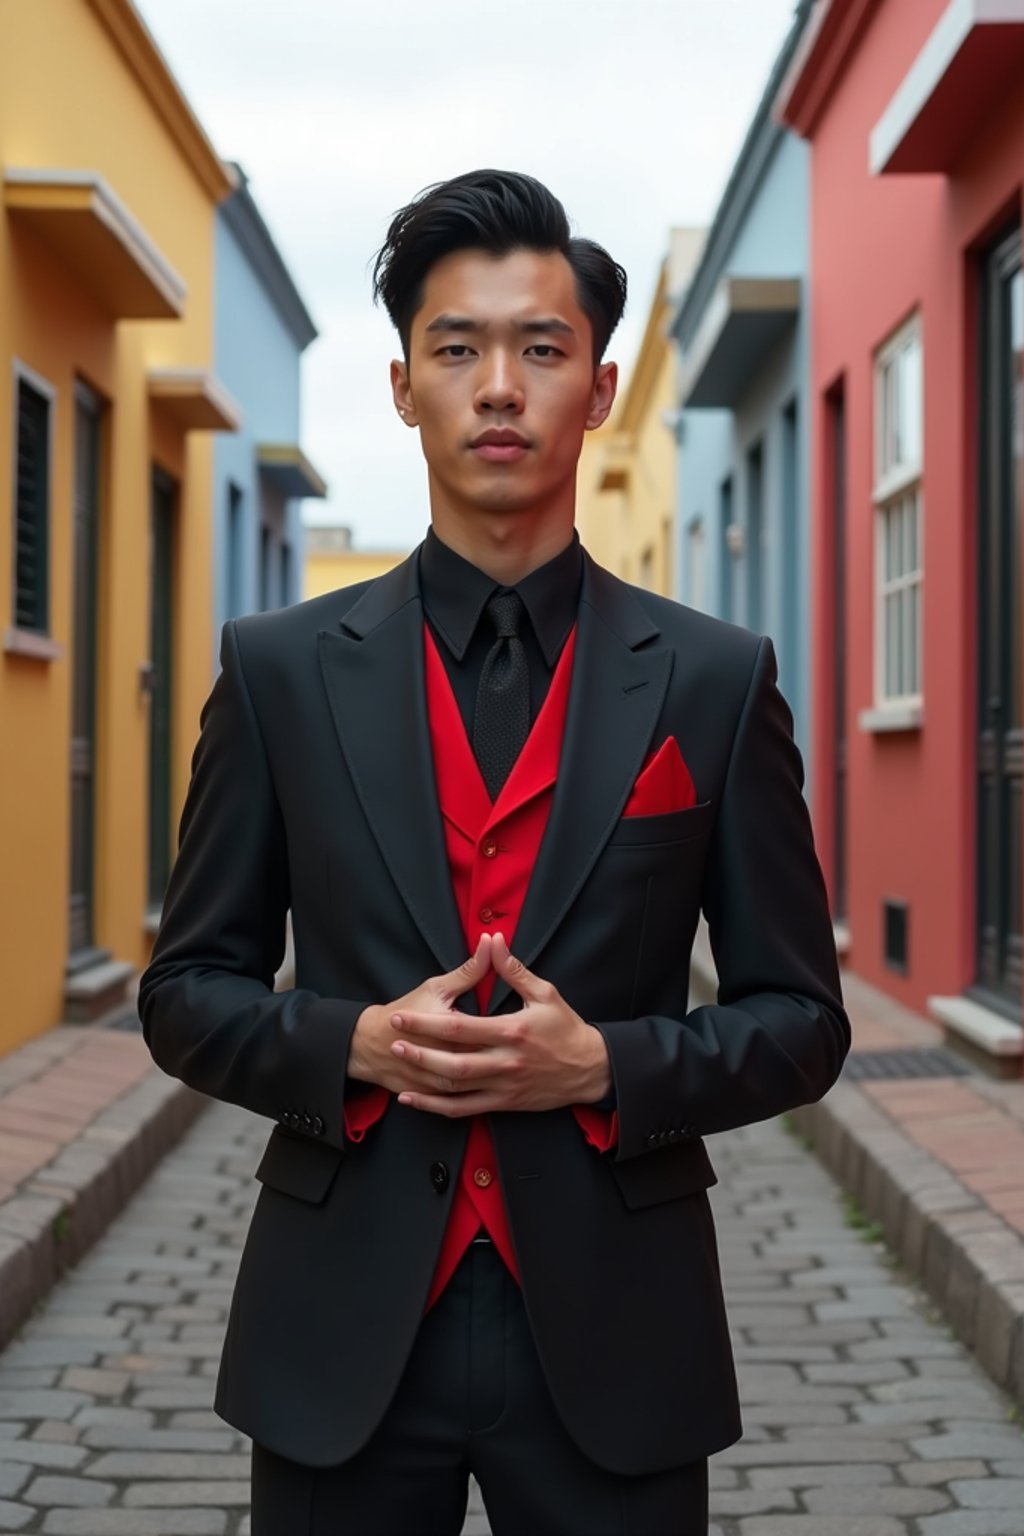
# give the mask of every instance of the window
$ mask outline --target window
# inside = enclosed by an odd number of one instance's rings
[[[763,485],[764,479],[764,455],[760,440],[747,450],[746,465],[747,506],[746,511],[746,561],[747,565],[746,626],[759,635],[764,627],[765,530]]]
[[[272,539],[270,528],[264,522],[260,530],[259,600],[260,611],[266,611],[270,608]]]
[[[922,693],[922,643],[923,532],[921,481],[923,453],[923,371],[920,326],[916,317],[882,348],[875,363],[875,581],[876,603],[875,640],[875,692],[877,708],[921,702]]]
[[[688,525],[688,574],[687,601],[689,606],[703,610],[705,601],[705,541],[703,517],[698,515]]]
[[[44,634],[48,631],[49,601],[48,548],[49,544],[50,398],[22,376],[17,377],[16,465],[14,537],[14,623],[17,628]]]
[[[733,621],[733,579],[734,549],[733,508],[733,482],[731,475],[721,482],[719,493],[719,574],[720,580],[719,603],[719,616],[729,621]]]
[[[292,547],[288,542],[282,541],[280,548],[280,568],[279,572],[280,588],[280,605],[284,607],[289,605],[293,600],[291,591],[292,579],[291,573],[292,567]]]

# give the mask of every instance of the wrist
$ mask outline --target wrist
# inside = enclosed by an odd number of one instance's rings
[[[610,1059],[606,1042],[600,1031],[594,1025],[586,1025],[588,1062],[585,1083],[585,1092],[579,1102],[594,1103],[604,1098],[611,1092],[613,1081]]]
[[[372,1028],[375,1021],[374,1016],[378,1010],[378,1005],[366,1005],[358,1017],[350,1041],[346,1072],[348,1078],[361,1082],[369,1082],[373,1080],[370,1074],[370,1064],[363,1050],[363,1042],[368,1031]]]

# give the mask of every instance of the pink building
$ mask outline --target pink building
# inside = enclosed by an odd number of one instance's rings
[[[1024,289],[1021,266],[1022,184],[1024,180],[1024,0],[817,0],[801,47],[775,101],[777,115],[811,145],[811,280],[813,753],[817,839],[849,968],[915,1009],[931,1013],[1003,1071],[1021,1070],[1024,699],[1021,620],[1024,555],[1022,544]]]

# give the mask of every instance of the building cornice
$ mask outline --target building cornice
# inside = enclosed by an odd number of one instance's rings
[[[222,205],[220,213],[265,291],[287,327],[300,351],[304,350],[319,334],[284,260],[248,188],[248,179],[238,163],[232,163],[230,168],[236,179],[236,191]]]
[[[879,4],[879,0],[815,0],[795,53],[778,87],[773,109],[776,119],[805,139],[812,137],[818,118],[850,62],[862,35]]]
[[[219,156],[173,75],[159,48],[131,0],[86,0],[119,48],[150,101],[159,114],[197,178],[216,204],[233,190],[233,175]]]

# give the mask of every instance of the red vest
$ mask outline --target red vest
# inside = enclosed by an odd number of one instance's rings
[[[436,780],[455,899],[466,937],[467,953],[473,953],[482,931],[502,932],[514,953],[514,932],[549,814],[558,769],[576,637],[575,625],[565,643],[546,697],[526,741],[494,804],[487,793],[447,674],[428,625],[424,624],[426,694]],[[482,1223],[517,1282],[519,1275],[498,1178],[496,1156],[485,1115],[471,1117],[464,1160],[427,1303],[427,1311],[438,1298]],[[345,1133],[356,1142],[383,1113],[393,1095],[376,1086],[345,1104]],[[603,1152],[617,1140],[617,1115],[582,1105],[571,1107],[587,1141]],[[485,1014],[495,979],[493,970],[476,989],[480,1015]]]

